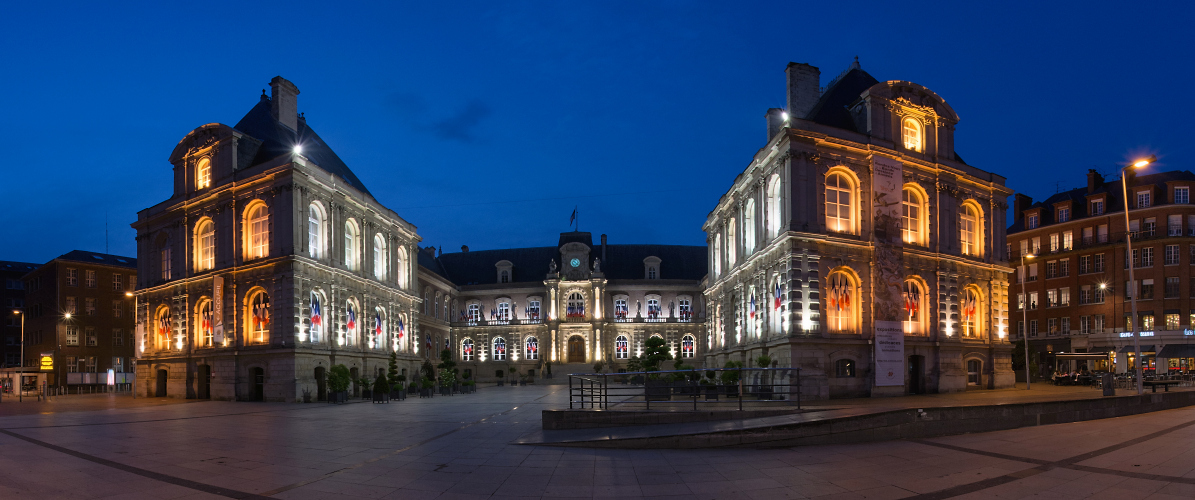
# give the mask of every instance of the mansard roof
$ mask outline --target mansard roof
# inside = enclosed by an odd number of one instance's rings
[[[135,270],[137,266],[137,259],[135,258],[103,253],[79,250],[75,250],[59,256],[55,260],[64,260],[104,265],[130,268]]]
[[[1071,213],[1071,220],[1079,219],[1089,216],[1090,207],[1086,201],[1088,196],[1103,193],[1107,195],[1105,199],[1105,214],[1123,210],[1124,205],[1120,178],[1097,185],[1093,191],[1088,194],[1086,186],[1056,193],[1045,199],[1034,203],[1022,210],[1041,209],[1039,228],[1056,223],[1056,213],[1053,208],[1055,204],[1072,200]],[[1195,173],[1185,171],[1171,171],[1139,176],[1129,186],[1129,190],[1152,185],[1165,194],[1166,182],[1177,181],[1195,181]],[[1013,214],[1014,219],[1019,219],[1007,228],[1007,233],[1012,234],[1025,230],[1025,218],[1020,214]],[[1151,206],[1167,204],[1167,198],[1164,194],[1160,199],[1153,202]]]
[[[366,194],[370,194],[365,186],[336,154],[301,117],[298,121],[298,131],[292,130],[273,117],[271,110],[271,102],[269,97],[263,95],[259,101],[233,128],[263,142],[248,166],[257,165],[291,153],[296,144],[303,146],[301,154],[326,171],[342,179],[356,189]]]
[[[858,130],[848,108],[853,103],[860,98],[861,94],[880,82],[854,63],[850,69],[832,82],[825,90],[806,118],[817,123],[856,132],[867,132]]]
[[[496,263],[505,260],[512,262],[512,283],[542,282],[548,273],[550,261],[555,260],[558,266],[562,266],[559,247],[531,247],[523,248],[446,253],[434,258],[420,252],[420,265],[438,274],[459,286],[498,284]],[[707,248],[703,246],[619,244],[606,246],[606,259],[600,263],[601,270],[608,280],[644,280],[644,259],[653,255],[661,259],[659,277],[664,280],[683,280],[700,281],[707,274]],[[601,258],[601,245],[591,246],[590,258]],[[567,242],[578,241],[569,237]],[[425,262],[425,258],[436,262]]]

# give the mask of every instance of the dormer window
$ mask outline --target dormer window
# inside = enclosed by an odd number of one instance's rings
[[[1026,221],[1027,229],[1034,229],[1039,227],[1039,215],[1035,214],[1027,216]]]
[[[906,149],[918,152],[922,152],[922,130],[920,122],[913,118],[905,118],[902,123],[903,137],[904,145]]]
[[[513,278],[513,263],[508,260],[501,260],[495,264],[497,272],[497,282],[501,284],[511,283]]]
[[[1103,199],[1090,201],[1091,208],[1090,212],[1092,216],[1101,215],[1105,212],[1105,203]]]
[[[1189,187],[1174,187],[1174,204],[1189,204]]]
[[[654,256],[650,256],[644,259],[645,271],[645,279],[654,280],[659,278],[659,274],[661,259]]]
[[[1068,222],[1070,219],[1070,207],[1060,208],[1057,211],[1057,222],[1061,223],[1064,222]]]
[[[1150,191],[1138,191],[1137,194],[1137,208],[1147,208],[1151,206],[1151,195]]]
[[[509,283],[510,279],[510,275],[509,271],[505,270],[504,270],[500,272],[500,283]]]
[[[211,183],[211,166],[209,158],[201,158],[197,164],[196,169],[196,189],[202,189],[210,187]]]

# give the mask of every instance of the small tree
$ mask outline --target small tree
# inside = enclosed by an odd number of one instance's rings
[[[392,383],[392,384],[398,381],[397,351],[392,351],[389,358],[389,363],[388,367],[387,376],[388,382]]]
[[[631,356],[627,362],[627,372],[639,372],[643,371],[643,364],[641,359],[637,356]]]
[[[666,343],[662,338],[656,337],[652,337],[647,340],[645,345],[646,347],[643,364],[646,371],[659,371],[661,363],[666,360],[673,359]]]
[[[373,389],[375,398],[381,394],[385,394],[390,392],[390,385],[385,374],[381,374],[374,383]]]
[[[604,368],[604,364],[602,361],[598,361],[593,366],[595,373],[602,373]]]
[[[453,359],[451,351],[447,349],[443,349],[440,354],[441,363],[436,367],[440,369],[441,384],[450,387],[456,383],[456,364]]]
[[[334,393],[347,391],[352,381],[349,370],[344,364],[338,364],[331,367],[326,377],[329,388]]]
[[[744,367],[743,363],[738,361],[727,361],[724,367],[728,371],[723,371],[720,376],[722,383],[728,385],[736,384],[739,380],[741,376],[741,372],[733,369]]]

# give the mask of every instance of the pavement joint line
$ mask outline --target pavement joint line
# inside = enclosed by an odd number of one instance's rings
[[[323,409],[327,407],[316,406],[311,407],[287,408],[255,411],[227,413],[170,418],[91,423],[50,425],[38,426],[4,427],[9,430],[42,429],[96,426],[115,425],[121,425],[186,420],[235,416],[256,416],[268,413]],[[20,417],[29,415],[13,415],[8,417]],[[205,402],[209,401],[196,401],[196,403]]]
[[[329,478],[342,473],[357,469],[366,465],[388,458],[447,436],[476,425],[481,424],[493,418],[508,414],[523,406],[536,402],[559,391],[558,388],[553,390],[529,402],[521,404],[511,409],[496,413],[458,427],[440,434],[387,453],[325,474],[320,476],[270,490],[262,493],[263,497],[269,497]]]
[[[4,429],[0,429],[0,433],[27,442],[87,461],[151,479],[216,495],[237,499],[265,499],[269,497],[257,494],[216,486],[155,472],[125,464],[55,445],[29,437]]]
[[[1078,465],[1080,462],[1151,440],[1190,426],[1195,425],[1195,419],[1183,423],[1089,452],[1052,462],[1044,460],[986,451],[920,439],[911,439],[910,442],[968,453],[1027,463],[1037,464],[1037,467],[1014,472],[1001,476],[914,496],[907,498],[915,500],[939,500],[981,491],[1039,474],[1059,467],[1086,472],[1112,475],[1165,482],[1173,482],[1187,484],[1195,484],[1195,478],[1168,476]]]

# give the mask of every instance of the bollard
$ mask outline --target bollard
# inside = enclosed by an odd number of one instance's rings
[[[1110,373],[1105,373],[1102,377],[1102,382],[1103,396],[1115,396],[1115,388],[1113,384],[1113,375]]]

